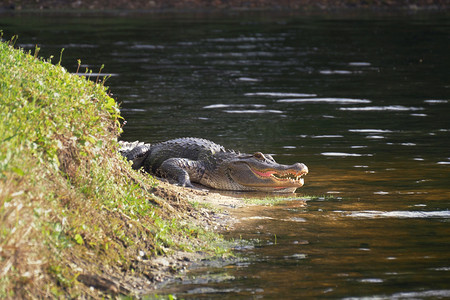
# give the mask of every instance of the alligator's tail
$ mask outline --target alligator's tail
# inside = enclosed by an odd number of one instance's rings
[[[150,149],[151,145],[139,141],[131,142],[119,141],[119,146],[120,146],[119,150],[120,154],[129,160],[133,161],[133,165],[131,166],[135,169],[138,169],[142,167],[144,161],[147,156]]]

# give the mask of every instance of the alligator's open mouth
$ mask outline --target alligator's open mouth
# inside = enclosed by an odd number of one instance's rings
[[[291,173],[283,174],[275,173],[271,175],[279,180],[289,180],[298,181],[304,178],[301,177],[305,174],[297,174]]]
[[[286,186],[286,184],[290,184],[293,186],[303,186],[304,182],[303,176],[307,174],[309,172],[306,170],[299,171],[293,170],[277,171],[273,170],[263,171],[259,171],[252,168],[251,170],[258,176],[264,178],[269,178],[278,183],[283,184],[282,186]]]

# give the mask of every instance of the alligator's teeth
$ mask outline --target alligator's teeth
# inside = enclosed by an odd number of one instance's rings
[[[284,174],[276,173],[271,174],[271,175],[279,180],[289,180],[293,182],[297,182],[302,179],[303,174],[298,175],[294,173],[288,173]]]

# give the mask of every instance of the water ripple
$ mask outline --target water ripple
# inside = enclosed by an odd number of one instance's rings
[[[227,113],[242,114],[259,114],[270,113],[281,114],[285,112],[278,110],[225,110],[223,111]]]
[[[246,93],[243,95],[248,96],[260,96],[279,97],[313,97],[317,96],[316,94],[296,93],[291,93],[273,92],[257,92],[253,93]]]
[[[388,300],[407,299],[419,299],[430,298],[437,299],[446,298],[450,296],[450,290],[430,290],[428,291],[421,291],[401,292],[392,294],[388,296],[386,295],[379,295],[359,297],[347,297],[342,299],[347,300],[373,300],[371,299],[381,300],[390,299]]]
[[[377,278],[366,278],[358,280],[363,283],[383,283],[384,281],[383,279]]]
[[[320,74],[329,75],[337,74],[342,75],[346,75],[356,73],[360,73],[358,72],[354,72],[346,70],[323,70],[319,71]]]
[[[362,154],[352,153],[334,152],[322,152],[321,155],[326,156],[330,156],[347,157],[353,157],[370,156],[374,156],[371,154]]]
[[[398,105],[391,105],[389,106],[378,106],[358,107],[352,107],[340,108],[340,110],[347,111],[413,111],[424,110],[424,108],[420,107],[409,107]]]
[[[391,211],[387,212],[383,211],[355,211],[350,213],[347,215],[351,217],[362,218],[450,218],[450,211]]]
[[[281,37],[249,37],[241,36],[243,37],[231,38],[210,38],[206,39],[206,41],[211,42],[220,42],[224,43],[225,42],[229,43],[244,42],[263,42],[278,41],[282,41],[285,39]]]
[[[349,65],[352,66],[358,66],[362,67],[363,66],[371,66],[371,63],[367,62],[350,62]]]
[[[310,137],[313,138],[317,138],[315,139],[320,138],[341,138],[345,137],[342,135],[314,135]]]
[[[164,46],[160,45],[141,44],[140,44],[134,44],[134,45],[127,47],[130,49],[134,49],[151,50],[160,50],[165,48]]]
[[[215,104],[211,105],[205,106],[202,108],[207,109],[225,108],[236,107],[248,107],[261,108],[266,107],[266,105],[260,104],[222,104]]]
[[[259,79],[247,77],[240,77],[236,80],[250,82],[256,82],[260,81]]]
[[[320,103],[339,104],[354,104],[371,103],[372,101],[365,99],[360,99],[338,98],[307,98],[305,99],[283,99],[277,100],[277,102],[282,103]]]
[[[350,129],[347,131],[351,132],[364,133],[391,133],[394,132],[390,130],[376,129]]]
[[[448,100],[424,100],[425,103],[432,104],[445,104],[449,102]]]

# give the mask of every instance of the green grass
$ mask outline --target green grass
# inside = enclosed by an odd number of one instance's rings
[[[106,295],[100,290],[92,289],[76,280],[81,274],[104,277],[113,274],[117,276],[133,273],[137,277],[145,275],[145,266],[135,259],[142,251],[149,257],[176,250],[193,251],[201,250],[212,254],[224,254],[223,240],[218,236],[191,224],[182,218],[177,218],[168,208],[169,204],[151,193],[158,184],[152,178],[131,170],[130,165],[117,152],[117,138],[121,131],[119,108],[103,83],[97,84],[83,77],[68,73],[59,63],[53,65],[50,59],[37,58],[37,53],[26,53],[13,47],[14,41],[0,43],[0,298],[30,298],[77,297],[100,298]]]

